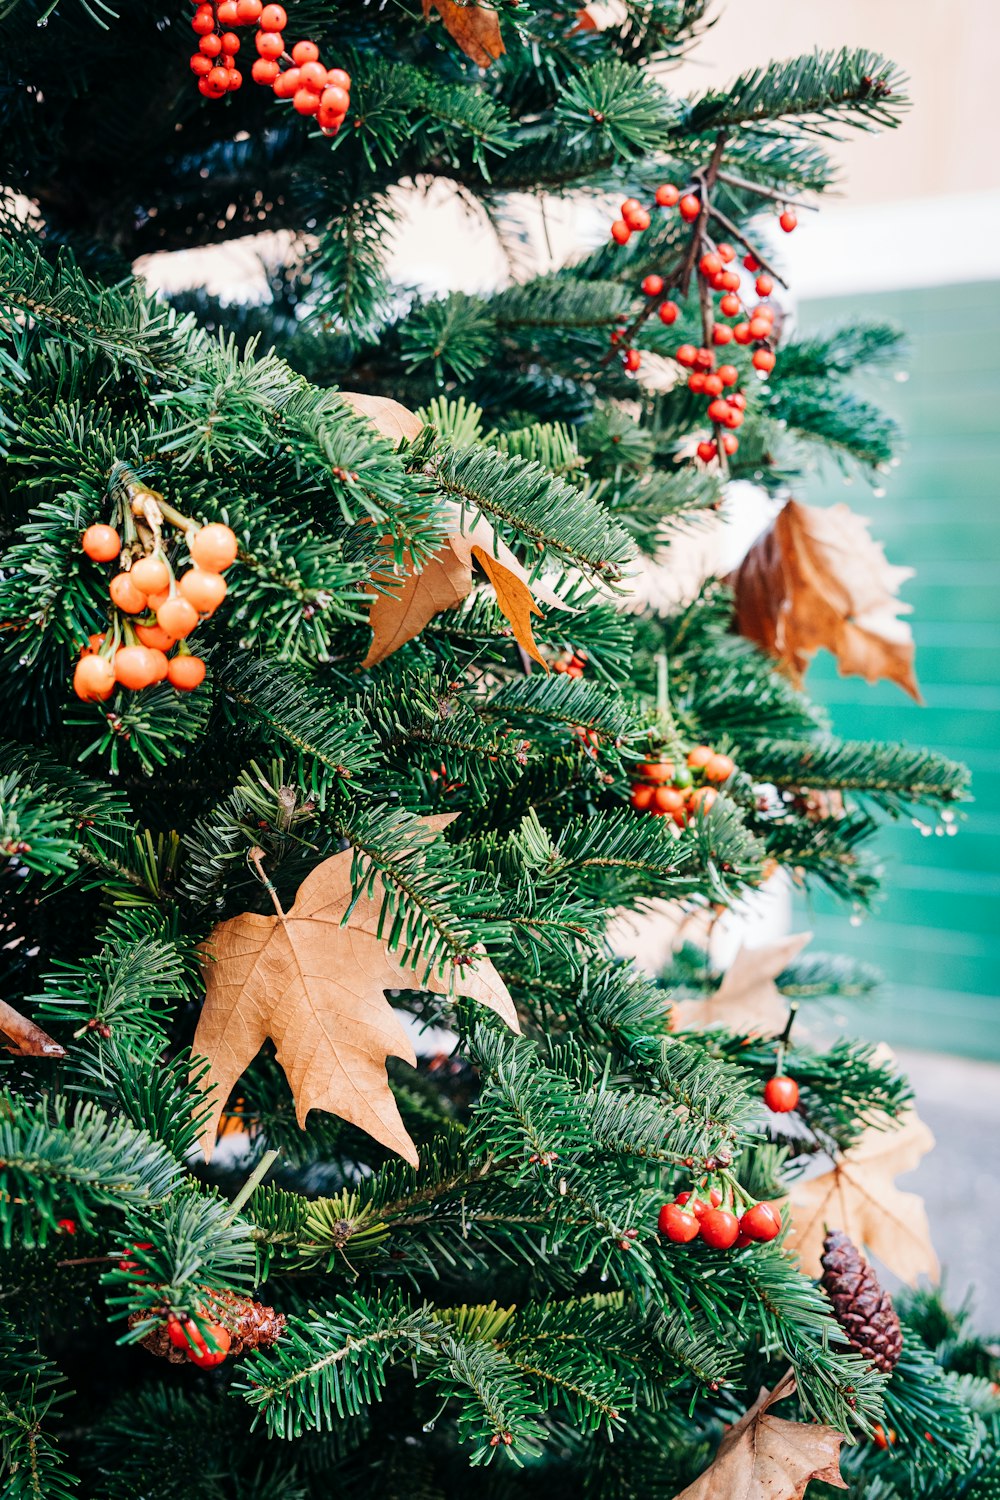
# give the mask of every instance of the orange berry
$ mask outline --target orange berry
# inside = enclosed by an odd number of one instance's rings
[[[659,786],[654,789],[653,799],[657,812],[674,815],[683,810],[685,802],[684,794],[675,787],[667,786]]]
[[[776,362],[775,356],[773,352],[764,348],[760,348],[754,351],[752,358],[752,362],[755,368],[767,373],[773,369]]]
[[[191,655],[177,655],[169,660],[167,667],[167,678],[175,688],[182,691],[190,691],[198,687],[204,679],[206,670],[205,663],[201,658]]]
[[[649,809],[652,802],[654,789],[640,782],[633,784],[631,791],[631,804],[637,811],[645,811]]]
[[[170,650],[176,644],[175,639],[167,634],[157,623],[148,624],[136,623],[135,632],[142,645],[163,652]]]
[[[222,573],[236,560],[238,544],[235,534],[228,526],[218,523],[212,523],[202,527],[189,538],[189,549],[193,562],[199,567],[209,572]]]
[[[81,657],[98,653],[104,642],[106,636],[102,633],[93,633],[88,636],[88,640],[86,644],[81,646],[79,654]]]
[[[117,557],[121,549],[121,542],[117,530],[109,525],[95,524],[85,529],[82,539],[82,547],[85,554],[93,560],[105,562],[110,561]]]
[[[116,685],[115,672],[111,662],[100,656],[89,654],[80,659],[74,671],[73,686],[76,696],[85,701],[103,701],[110,697]]]
[[[155,613],[171,596],[169,587],[152,594],[147,597],[147,606]]]
[[[133,583],[147,595],[160,592],[169,588],[171,572],[163,558],[148,556],[139,559],[133,564],[129,575]]]
[[[734,772],[736,768],[734,761],[728,756],[723,754],[714,754],[704,766],[704,774],[708,781],[721,783],[727,780]]]
[[[688,754],[687,759],[687,764],[692,769],[705,766],[715,753],[710,747],[703,745],[695,746]]]
[[[157,620],[162,629],[173,638],[179,640],[186,638],[198,625],[198,613],[189,601],[179,595],[173,595],[157,608]]]
[[[121,685],[132,690],[140,690],[155,681],[158,668],[155,659],[156,655],[163,655],[141,645],[130,645],[119,648],[114,659],[114,675]]]
[[[109,587],[109,594],[114,604],[125,613],[137,614],[146,608],[146,596],[135,584],[128,573],[119,573],[112,578]]]
[[[211,615],[227,595],[227,586],[223,577],[218,573],[192,568],[178,580],[178,591],[202,615]]]
[[[638,769],[639,775],[647,781],[660,784],[669,782],[673,779],[674,769],[671,762],[665,761],[646,761],[640,764]]]
[[[718,793],[714,787],[702,786],[691,792],[688,801],[689,808],[693,812],[700,808],[703,811],[707,812],[717,799]]]

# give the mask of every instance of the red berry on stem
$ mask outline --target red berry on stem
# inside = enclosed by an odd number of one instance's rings
[[[675,814],[683,808],[684,802],[683,794],[674,787],[660,785],[653,790],[653,805],[656,812],[660,814]]]
[[[690,344],[682,344],[675,352],[675,358],[678,363],[685,367],[690,368],[694,366],[697,359],[698,352],[694,346]]]
[[[751,1241],[767,1242],[776,1238],[781,1231],[781,1219],[777,1212],[766,1201],[754,1205],[742,1215],[739,1226],[741,1234]]]
[[[86,555],[96,561],[111,561],[117,557],[121,549],[121,543],[118,531],[109,525],[96,524],[87,528],[83,533],[81,545]]]
[[[727,242],[720,242],[717,246],[717,252],[721,260],[725,263],[731,262],[735,259],[736,253],[735,248]]]
[[[733,406],[740,410],[745,410],[746,406],[746,398],[742,392],[735,392],[728,398],[731,406]],[[734,367],[726,366],[722,369],[733,369],[734,382],[738,376]]]
[[[640,232],[648,228],[651,222],[649,212],[645,209],[640,207],[632,213],[626,221],[631,229],[637,232]]]
[[[275,4],[268,4],[263,7],[259,20],[260,30],[266,33],[277,33],[282,32],[287,24],[287,14],[282,6]]]
[[[199,50],[206,56],[212,58],[218,57],[223,50],[221,38],[213,33],[202,36],[199,45]]]
[[[658,1218],[658,1228],[660,1233],[673,1242],[678,1243],[689,1243],[699,1235],[699,1222],[693,1213],[689,1212],[678,1203],[668,1203],[661,1206]]]
[[[746,269],[751,272],[757,272],[760,268],[759,263],[753,255],[749,253],[744,257],[743,263]]]
[[[729,756],[722,754],[715,754],[705,763],[704,772],[706,779],[712,782],[721,783],[727,780],[734,772],[736,768],[735,763]]]
[[[248,25],[259,21],[263,8],[262,0],[237,0],[238,23],[242,25]]]
[[[280,58],[284,52],[284,41],[280,33],[261,30],[257,34],[255,40],[256,50],[260,56],[275,59]]]
[[[720,257],[713,252],[707,252],[702,255],[699,263],[699,267],[703,275],[710,277],[717,275],[722,271],[722,261]]]
[[[262,84],[273,84],[279,75],[280,68],[276,59],[258,57],[253,64],[251,71],[251,75],[255,82]]]
[[[334,86],[326,86],[321,93],[321,104],[329,113],[343,117],[349,108],[350,104],[350,95],[344,90]]]
[[[211,71],[212,65],[212,60],[200,52],[196,52],[190,59],[190,67],[192,72],[199,77],[205,77]]]
[[[733,1246],[739,1234],[739,1222],[734,1214],[723,1208],[715,1207],[708,1210],[700,1220],[700,1236],[705,1243],[715,1249],[727,1249]]]
[[[719,366],[717,373],[719,378],[724,386],[730,386],[737,383],[739,376],[737,368],[729,363]]]
[[[749,326],[749,331],[751,339],[763,339],[768,337],[772,329],[773,320],[757,314],[750,319]]]
[[[658,312],[658,316],[664,324],[669,325],[676,321],[679,311],[677,304],[669,300],[660,305]]]
[[[655,200],[660,207],[673,207],[678,203],[680,195],[678,189],[672,184],[662,184],[656,189]]]
[[[639,351],[635,349],[628,349],[623,356],[623,363],[624,367],[627,371],[634,372],[638,370],[641,364],[641,355]]]
[[[713,372],[703,377],[703,382],[702,389],[707,396],[714,397],[721,395],[723,388],[723,381],[718,373]]]
[[[238,53],[240,45],[240,39],[233,31],[227,31],[222,34],[221,39],[224,52],[232,57]]]
[[[791,233],[796,227],[798,222],[796,214],[790,209],[785,209],[779,217],[779,224],[782,230],[787,233]]]
[[[351,86],[351,82],[350,75],[342,69],[338,68],[334,68],[329,70],[327,78],[328,85],[341,88],[349,93]]]
[[[727,324],[716,324],[713,330],[713,342],[717,345],[724,345],[731,341],[733,337],[732,329]]]
[[[637,811],[645,811],[649,809],[653,796],[654,788],[643,783],[634,783],[631,789],[631,804]]]
[[[319,50],[315,43],[307,40],[302,40],[294,45],[291,51],[292,62],[298,66],[319,61]]]
[[[623,245],[627,243],[631,236],[631,231],[627,223],[622,219],[615,220],[611,227],[611,236],[617,243]]]
[[[301,86],[312,90],[318,94],[322,93],[328,88],[327,70],[319,62],[313,61],[301,65],[299,74]],[[345,111],[349,103],[349,96],[344,96],[343,105]]]
[[[293,107],[299,113],[305,115],[313,115],[318,113],[320,108],[320,102],[318,94],[311,89],[299,87],[295,92],[292,99]]]
[[[721,440],[723,449],[730,456],[734,454],[738,450],[739,444],[737,439],[730,433],[724,433]]]
[[[773,352],[762,348],[755,351],[752,357],[752,363],[757,369],[767,373],[773,369],[776,362],[775,356]]]
[[[738,291],[740,284],[740,279],[738,273],[734,271],[725,271],[721,273],[720,284],[726,291]]]
[[[702,441],[698,443],[696,451],[699,459],[703,462],[707,463],[713,461],[717,456],[717,447],[714,442],[706,441]]]
[[[210,6],[198,10],[193,17],[191,23],[192,28],[200,37],[214,32],[216,22]]]
[[[720,398],[716,398],[709,403],[708,410],[708,414],[709,418],[712,422],[721,424],[724,423],[729,412],[729,407],[728,402]],[[689,765],[694,764],[689,757]]]
[[[734,339],[738,344],[745,345],[751,342],[752,338],[748,322],[742,322],[735,325],[733,329]]]
[[[720,300],[720,311],[726,316],[732,317],[738,315],[741,309],[741,303],[739,298],[735,293],[727,292]]]
[[[201,658],[186,654],[173,657],[168,662],[166,675],[172,686],[181,691],[190,691],[198,687],[204,679],[206,671],[205,663]]]
[[[714,787],[702,786],[692,791],[689,796],[689,806],[692,812],[700,808],[704,813],[709,810],[717,799],[718,794]]]
[[[704,394],[706,389],[706,377],[703,373],[695,371],[687,378],[687,386],[694,394]]]
[[[773,290],[774,284],[773,280],[769,275],[761,274],[757,278],[755,283],[757,294],[762,297],[768,297]]]
[[[799,1086],[794,1079],[786,1075],[776,1075],[768,1080],[764,1090],[764,1101],[771,1112],[784,1113],[795,1110],[799,1101]]]
[[[714,367],[715,357],[712,351],[707,348],[699,348],[696,353],[696,366],[707,371]]]
[[[678,206],[681,216],[688,222],[692,222],[698,217],[701,207],[700,200],[693,194],[686,194],[680,198]]]
[[[239,17],[237,0],[219,0],[217,15],[219,23],[226,26],[239,25]]]
[[[650,274],[645,277],[641,284],[642,291],[648,296],[659,296],[663,289],[663,278],[656,274]]]
[[[277,98],[292,98],[297,90],[299,81],[299,68],[291,67],[277,74],[274,80],[273,91]]]
[[[228,89],[229,83],[229,73],[226,68],[219,66],[214,66],[206,76],[206,81],[213,89],[224,92]]]

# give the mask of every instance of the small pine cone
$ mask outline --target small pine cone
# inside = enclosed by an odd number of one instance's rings
[[[271,1347],[280,1337],[287,1322],[285,1315],[271,1307],[226,1291],[210,1291],[205,1308],[230,1332],[232,1340],[230,1354],[235,1357],[247,1349]]]
[[[165,1322],[160,1322],[139,1342],[145,1349],[155,1356],[165,1358],[170,1362],[176,1364],[183,1364],[188,1361],[185,1352],[173,1344],[168,1335]],[[129,1327],[133,1327],[147,1319],[151,1313],[130,1313],[128,1320]]]
[[[882,1372],[889,1373],[898,1360],[902,1347],[902,1330],[891,1299],[882,1288],[870,1266],[846,1234],[837,1230],[827,1233],[824,1243],[822,1284],[832,1303],[835,1315],[851,1344]]]

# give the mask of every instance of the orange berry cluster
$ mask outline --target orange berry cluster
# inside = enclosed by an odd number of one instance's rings
[[[686,757],[686,763],[677,765],[670,758],[648,759],[639,765],[637,775],[631,785],[631,804],[637,811],[650,813],[656,816],[671,816],[678,826],[683,826],[698,810],[707,811],[719,795],[713,783],[720,784],[728,780],[736,770],[735,762],[728,756],[716,752],[707,746],[701,745],[693,748]]]
[[[271,87],[276,97],[291,100],[294,109],[304,116],[315,116],[324,135],[336,135],[350,107],[351,78],[342,68],[327,69],[319,60],[319,48],[310,40],[299,41],[286,53],[283,33],[288,21],[286,10],[278,4],[263,4],[261,0],[198,0],[191,25],[199,37],[198,50],[192,55],[190,65],[198,80],[199,91],[206,97],[217,99],[242,87],[243,77],[235,63],[241,40],[230,27],[257,26],[255,45],[258,54],[250,73],[255,82]]]
[[[191,653],[185,642],[202,619],[212,615],[226,596],[227,586],[222,574],[235,560],[238,548],[236,536],[227,525],[213,523],[185,533],[193,566],[177,579],[161,545],[139,557],[109,580],[109,596],[115,608],[114,627],[109,632],[90,636],[74,672],[73,689],[83,701],[106,701],[118,685],[136,691],[165,680],[182,692],[198,688],[205,676],[205,661]],[[123,554],[120,533],[111,525],[97,524],[86,529],[81,542],[84,553],[94,561],[109,562]]]
[[[553,663],[553,670],[567,675],[572,678],[579,679],[583,677],[586,666],[586,657],[581,655],[574,650],[566,653]]]
[[[210,1368],[223,1363],[232,1344],[231,1336],[227,1329],[218,1322],[202,1320],[216,1348],[210,1347],[194,1319],[183,1321],[172,1314],[167,1320],[167,1333],[171,1343],[176,1347],[184,1351],[191,1362],[201,1368]]]

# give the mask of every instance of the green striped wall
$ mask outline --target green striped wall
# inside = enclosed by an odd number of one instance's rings
[[[838,677],[831,656],[822,652],[809,672],[807,687],[830,711],[837,731],[848,737],[918,741],[968,763],[973,771],[975,799],[957,836],[923,836],[907,822],[890,826],[881,839],[886,868],[886,896],[876,915],[853,928],[844,909],[819,897],[797,914],[817,931],[814,947],[854,953],[880,966],[890,983],[874,1009],[843,1008],[852,1026],[893,1043],[1000,1060],[1000,619],[1000,282],[892,292],[808,302],[800,311],[805,330],[852,317],[887,318],[907,328],[913,343],[907,383],[878,379],[871,392],[901,420],[908,440],[902,464],[885,479],[885,495],[875,496],[861,480],[848,488],[834,471],[812,477],[801,496],[814,504],[844,500],[872,520],[872,535],[884,541],[890,562],[914,566],[918,573],[902,590],[912,605],[918,676],[928,706],[920,708],[893,686]]]

